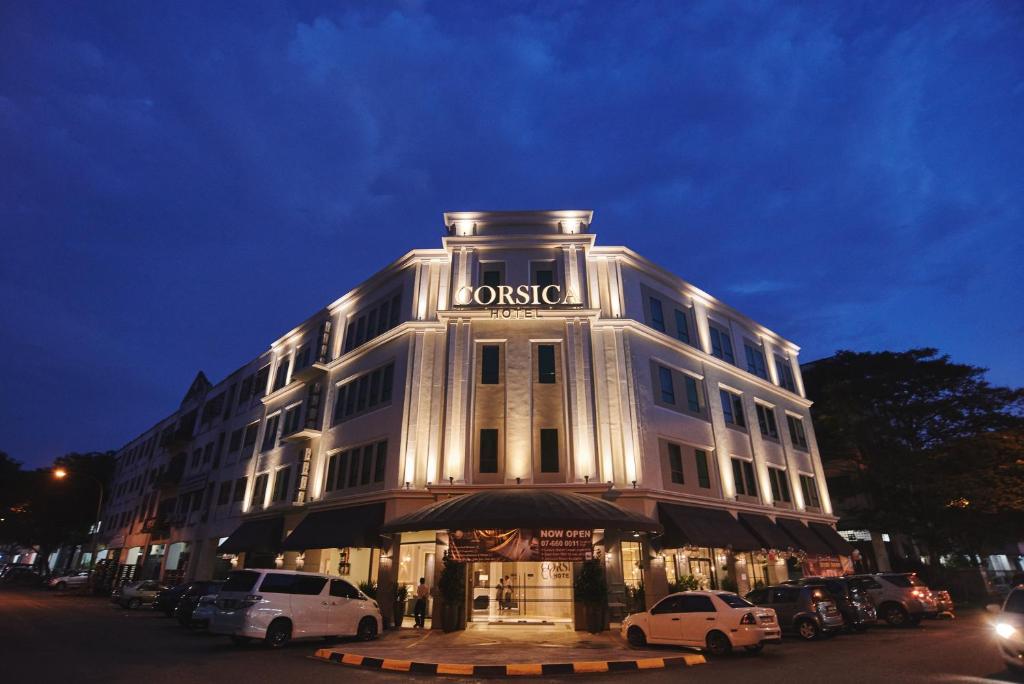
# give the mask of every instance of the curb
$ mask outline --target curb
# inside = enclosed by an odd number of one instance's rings
[[[464,664],[450,663],[427,663],[405,660],[372,657],[340,652],[329,649],[318,649],[312,658],[331,663],[384,671],[431,675],[456,675],[482,677],[545,676],[611,672],[627,672],[688,666],[706,663],[704,655],[685,655],[673,657],[607,661],[581,661],[565,663]]]

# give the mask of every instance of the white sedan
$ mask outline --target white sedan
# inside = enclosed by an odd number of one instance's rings
[[[90,571],[86,570],[85,571],[73,572],[53,577],[48,582],[48,586],[57,590],[62,591],[69,588],[77,588],[87,586],[89,579]]]
[[[774,609],[755,606],[734,593],[717,591],[689,591],[669,595],[647,611],[630,615],[622,622],[621,633],[633,647],[642,647],[648,643],[686,646],[704,649],[714,655],[728,654],[734,648],[742,647],[751,652],[760,651],[766,642],[779,642],[782,637]]]

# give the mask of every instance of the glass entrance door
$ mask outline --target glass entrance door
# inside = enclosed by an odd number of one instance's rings
[[[470,565],[469,579],[472,590],[471,621],[495,624],[510,623],[557,623],[572,622],[573,613],[572,564],[567,562],[477,562]]]

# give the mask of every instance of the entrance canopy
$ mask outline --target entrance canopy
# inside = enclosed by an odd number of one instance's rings
[[[681,546],[711,547],[720,548],[730,547],[738,551],[748,551],[762,548],[762,544],[726,510],[658,503],[659,518],[665,523],[666,531],[665,535],[660,541],[664,548],[677,548]]]
[[[288,551],[302,551],[309,549],[358,547],[380,547],[379,535],[384,516],[384,503],[376,503],[367,505],[332,509],[313,512],[306,516],[286,539],[282,545],[282,549]]]
[[[778,517],[777,522],[780,527],[795,540],[794,547],[802,550],[811,555],[831,555],[835,553],[831,547],[808,527],[798,520],[790,518]]]
[[[280,549],[283,530],[283,517],[277,517],[246,521],[239,526],[218,549],[218,553],[227,554],[235,554],[244,552],[253,553],[278,553]]]
[[[794,547],[794,541],[780,528],[766,516],[757,514],[739,513],[739,521],[752,532],[756,538],[762,542],[763,548],[769,549],[784,550]]]
[[[576,493],[524,488],[483,491],[447,499],[394,519],[380,528],[384,532],[405,532],[429,530],[508,529],[521,528],[580,528],[637,531],[661,531],[661,525],[647,516],[627,510],[603,499]]]
[[[835,554],[839,555],[850,556],[853,550],[853,546],[848,541],[843,538],[831,527],[822,523],[810,522],[809,527],[822,538]]]

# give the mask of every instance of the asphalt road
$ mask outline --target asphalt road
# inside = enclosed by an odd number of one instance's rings
[[[165,619],[148,610],[124,611],[102,599],[54,594],[43,591],[0,589],[0,651],[4,681],[133,682],[187,684],[191,682],[301,682],[305,684],[361,680],[367,683],[407,681],[410,676],[367,671],[322,663],[308,658],[321,642],[296,642],[277,652],[257,646],[236,649],[226,639],[181,629],[173,620]],[[1007,672],[999,660],[986,613],[974,611],[954,621],[926,622],[920,628],[898,629],[880,627],[862,635],[844,635],[817,643],[797,643],[791,640],[755,656],[745,654],[712,660],[708,664],[680,670],[560,678],[566,682],[594,682],[632,678],[652,683],[673,681],[730,683],[795,682],[944,682],[1022,681]]]

